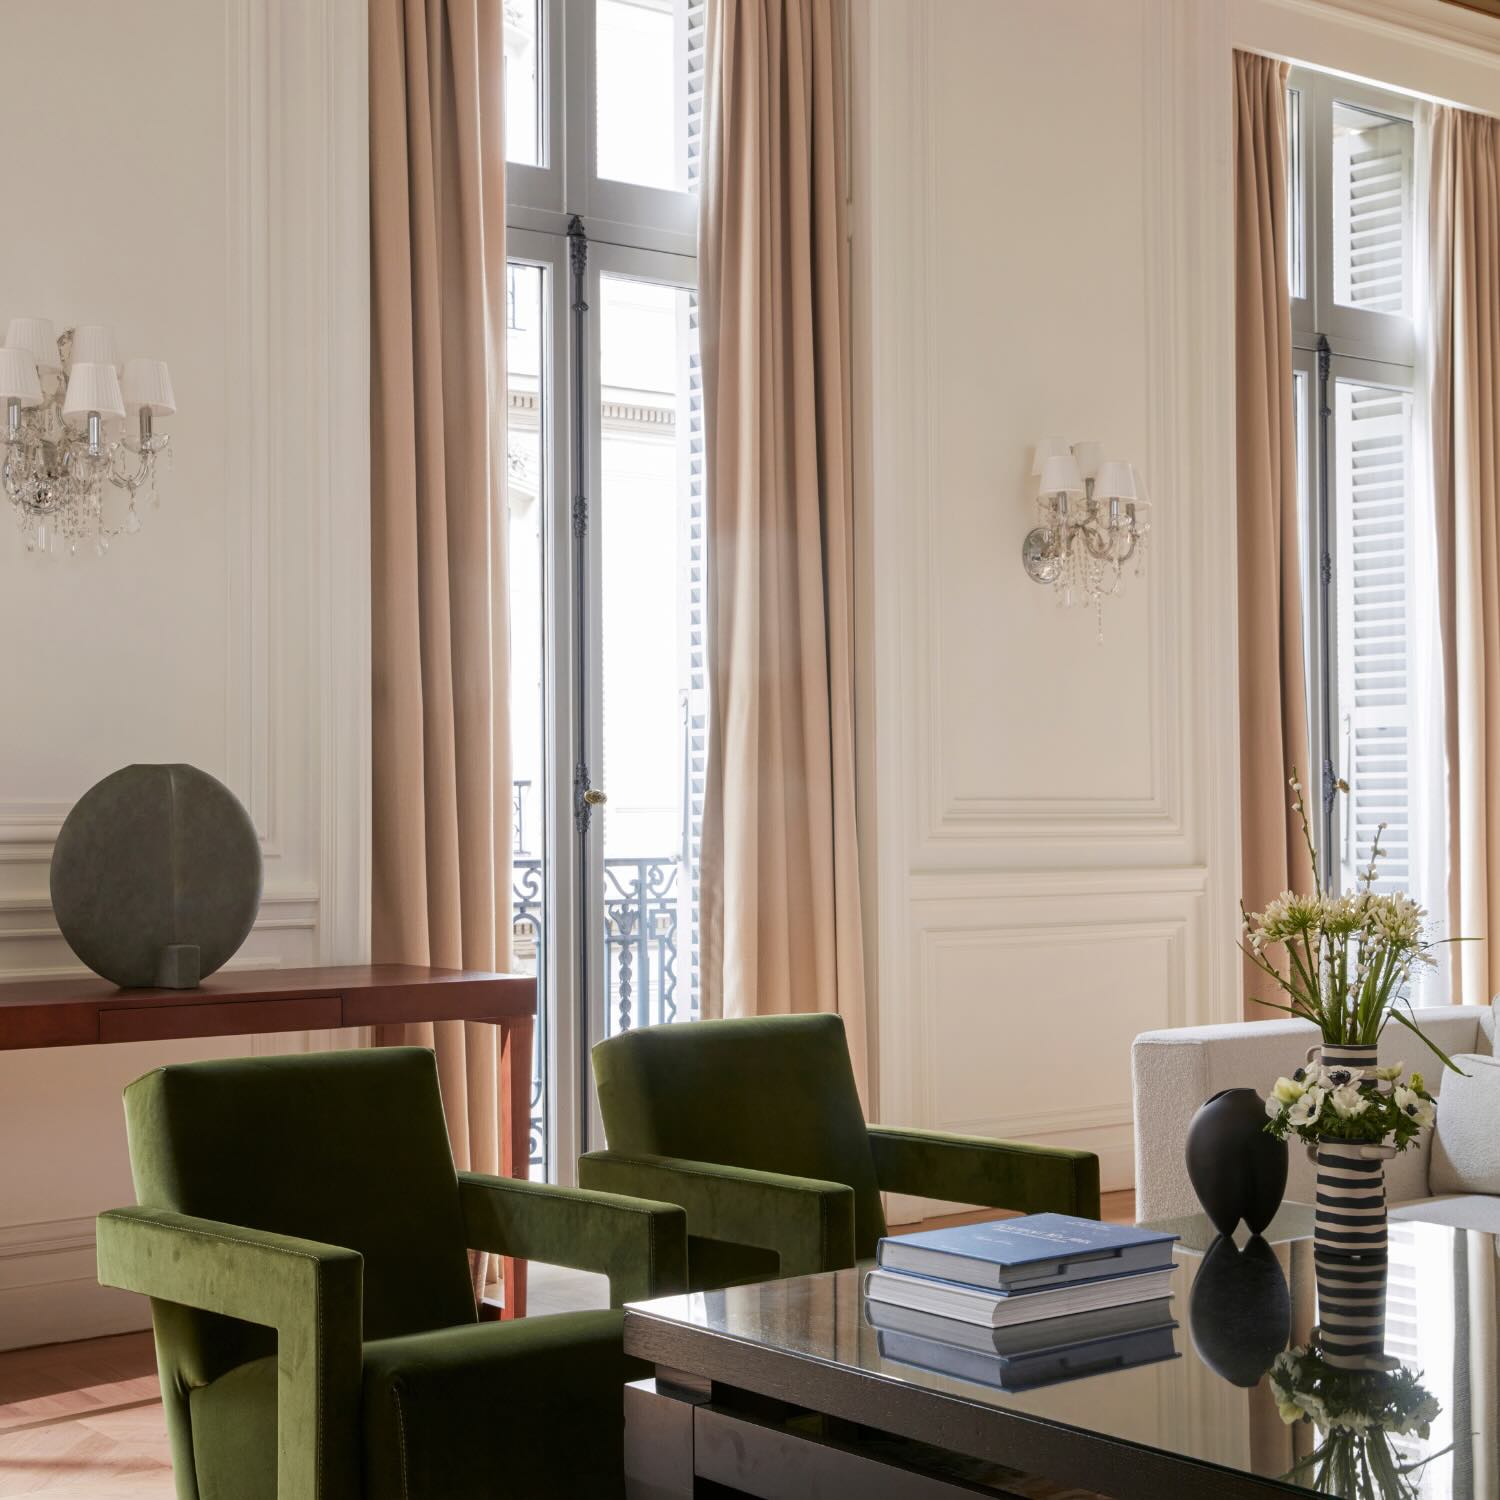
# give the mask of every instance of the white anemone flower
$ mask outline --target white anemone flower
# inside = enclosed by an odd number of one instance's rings
[[[1435,1117],[1435,1110],[1432,1102],[1423,1098],[1412,1090],[1404,1087],[1397,1087],[1395,1091],[1395,1101],[1397,1109],[1402,1113],[1415,1121],[1418,1126],[1424,1128],[1432,1124]]]
[[[1369,1107],[1369,1100],[1355,1084],[1349,1084],[1333,1090],[1329,1097],[1332,1108],[1340,1118],[1351,1119],[1363,1114]]]
[[[1306,1127],[1316,1121],[1320,1114],[1327,1092],[1319,1087],[1310,1087],[1289,1107],[1288,1122],[1292,1127]]]

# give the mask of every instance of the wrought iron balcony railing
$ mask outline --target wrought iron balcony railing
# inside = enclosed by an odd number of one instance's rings
[[[678,978],[680,909],[683,893],[679,857],[607,858],[604,863],[604,943],[608,984],[607,1029],[611,1036],[638,1026],[696,1019],[697,999],[690,981]],[[539,998],[546,995],[547,914],[543,861],[538,858],[516,856],[513,861],[513,954],[518,968],[537,973]],[[550,1038],[545,1003],[538,1018],[532,1096],[531,1164],[540,1167],[546,1160],[547,1106],[544,1083]]]

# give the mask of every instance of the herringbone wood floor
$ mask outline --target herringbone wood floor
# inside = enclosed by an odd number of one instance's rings
[[[174,1494],[151,1336],[145,1332],[0,1353],[0,1497],[43,1494],[50,1500],[171,1500]],[[603,1280],[536,1267],[531,1294],[531,1311],[541,1314],[596,1304]],[[1104,1218],[1123,1223],[1133,1219],[1133,1193],[1106,1194]],[[924,1227],[982,1217],[978,1214],[928,1222]]]

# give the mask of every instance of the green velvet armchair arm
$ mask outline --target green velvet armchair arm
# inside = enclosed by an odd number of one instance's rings
[[[1050,1211],[1097,1219],[1101,1211],[1098,1158],[1089,1152],[910,1129],[870,1127],[869,1136],[881,1190],[1028,1213]]]
[[[757,1247],[779,1255],[781,1276],[808,1274],[853,1264],[854,1196],[849,1186],[828,1181],[646,1154],[633,1155],[606,1150],[579,1157],[579,1180],[590,1187],[678,1203],[686,1212],[688,1232],[694,1236]]]
[[[686,1214],[677,1204],[460,1171],[461,1200],[469,1247],[608,1275],[612,1305],[682,1292],[687,1284]]]
[[[357,1500],[360,1490],[358,1430],[362,1364],[363,1256],[348,1249],[139,1206],[106,1211],[97,1220],[98,1276],[102,1284],[273,1328],[277,1334],[277,1493],[281,1500]]]

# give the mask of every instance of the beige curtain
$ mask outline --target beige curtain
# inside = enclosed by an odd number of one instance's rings
[[[510,961],[510,776],[506,681],[508,654],[503,474],[505,256],[501,6],[488,0],[370,0],[372,299],[373,944],[375,960],[503,970]],[[497,1039],[494,1027],[453,1022],[420,1028],[382,1028],[381,1040],[435,1044],[455,1159],[460,1167],[498,1172],[501,1125]]]
[[[708,468],[709,675],[712,707],[702,865],[702,971],[705,1014],[837,1011],[845,1020],[857,1080],[865,1088],[866,1026],[854,791],[850,342],[842,19],[839,0],[716,0],[710,9],[707,137],[700,226],[699,273]]]
[[[1430,387],[1429,415],[1437,541],[1440,625],[1443,648],[1448,810],[1449,912],[1452,932],[1474,940],[1457,945],[1452,966],[1454,1002],[1485,1004],[1500,990],[1500,642],[1500,303],[1500,121],[1477,114],[1435,106],[1430,113],[1429,203]]]
[[[1320,780],[1310,762],[1303,657],[1289,279],[1285,64],[1255,54],[1234,53],[1235,115],[1236,441],[1242,870],[1242,897],[1249,910],[1258,910],[1285,889],[1311,890],[1312,868],[1297,818],[1291,809],[1288,782],[1296,766],[1314,809]],[[1246,962],[1246,1017],[1268,1018],[1278,1013],[1255,1004],[1252,997],[1265,993],[1264,982]]]

